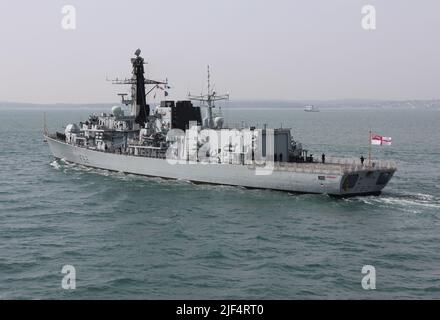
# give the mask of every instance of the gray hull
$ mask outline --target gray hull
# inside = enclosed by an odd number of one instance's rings
[[[75,146],[46,136],[48,144],[55,158],[86,166],[120,172],[173,179],[178,179],[201,183],[229,185],[252,188],[271,189],[299,193],[315,193],[339,196],[348,196],[370,194],[379,194],[386,184],[377,184],[381,173],[393,174],[395,170],[389,169],[359,170],[347,172],[342,169],[338,172],[326,170],[308,170],[307,165],[300,169],[293,170],[289,167],[277,166],[265,170],[254,165],[212,164],[191,163],[179,164],[171,164],[167,160],[129,155],[110,153]],[[357,176],[356,182],[351,185],[347,182],[347,175]]]

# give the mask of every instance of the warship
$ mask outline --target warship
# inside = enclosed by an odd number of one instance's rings
[[[210,87],[209,66],[208,71],[208,90],[206,94],[190,95],[184,100],[167,100],[168,81],[156,81],[146,77],[144,67],[145,63],[139,48],[131,60],[133,74],[130,78],[110,80],[115,84],[131,85],[131,96],[125,93],[121,94],[121,105],[113,106],[110,113],[92,114],[86,121],[68,124],[63,131],[50,133],[44,124],[44,136],[54,157],[63,161],[96,168],[132,174],[169,179],[184,180],[196,183],[215,184],[286,191],[293,193],[311,193],[342,197],[361,195],[379,195],[397,170],[394,162],[369,159],[365,162],[358,159],[323,156],[316,160],[294,137],[291,128],[273,128],[250,126],[229,126],[215,108],[215,102],[229,99],[229,94],[220,95]],[[163,90],[165,99],[151,109],[146,97],[156,91]]]

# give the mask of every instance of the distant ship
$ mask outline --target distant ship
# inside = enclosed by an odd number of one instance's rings
[[[318,107],[311,105],[307,106],[305,106],[304,111],[309,112],[318,112],[320,111]]]
[[[254,126],[228,127],[220,114],[214,115],[215,101],[228,99],[230,95],[218,95],[210,86],[210,77],[208,68],[208,92],[197,96],[189,95],[187,100],[178,101],[164,100],[152,110],[146,101],[147,95],[160,90],[167,97],[168,81],[158,81],[144,78],[144,61],[138,48],[132,60],[132,78],[112,80],[114,84],[131,84],[131,98],[127,99],[125,94],[120,94],[123,105],[131,107],[128,114],[119,106],[114,106],[109,114],[90,115],[88,121],[67,125],[63,132],[49,133],[45,125],[44,136],[55,158],[85,166],[132,174],[190,181],[196,183],[216,184],[279,190],[297,193],[307,193],[328,194],[334,196],[346,196],[379,194],[392,177],[397,168],[392,162],[374,160],[365,164],[358,159],[321,157],[317,160],[294,139],[289,128],[258,128]],[[202,118],[201,107],[206,109],[206,116]],[[196,101],[201,104],[195,107],[191,101]]]

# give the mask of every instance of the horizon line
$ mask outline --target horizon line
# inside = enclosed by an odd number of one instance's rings
[[[440,98],[422,99],[424,98],[398,99],[391,99],[369,98],[345,98],[323,99],[249,99],[243,98],[245,99],[230,99],[229,102],[282,102],[286,103],[301,102],[336,102],[340,101],[367,102],[401,102],[416,101],[420,102],[427,101],[440,101]],[[121,102],[112,101],[104,102],[43,102],[9,101],[1,101],[0,99],[0,104],[17,104],[40,105],[93,105],[116,104],[121,104]],[[173,100],[173,99],[164,99],[150,102],[151,103],[160,103],[160,101],[164,101]],[[189,100],[191,99],[174,99],[177,101]]]

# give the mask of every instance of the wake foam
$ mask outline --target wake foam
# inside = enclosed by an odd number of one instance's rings
[[[429,208],[440,209],[440,199],[430,194],[418,193],[405,193],[399,194],[387,193],[380,196],[360,197],[356,197],[352,199],[348,199],[347,201],[357,201],[373,206],[381,205],[386,207],[390,207],[415,208]]]
[[[56,160],[55,160],[51,162],[50,165],[51,166],[57,170],[61,170],[62,168],[62,167],[58,161]]]

